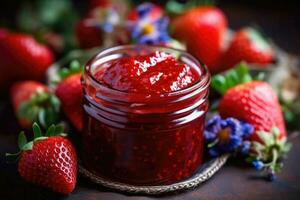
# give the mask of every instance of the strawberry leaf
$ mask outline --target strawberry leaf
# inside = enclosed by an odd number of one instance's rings
[[[74,74],[82,73],[84,68],[83,65],[82,66],[78,60],[74,60],[70,63],[69,68],[65,68],[61,69],[58,73],[58,75],[61,81],[62,80],[63,80],[70,76]]]
[[[54,95],[47,92],[37,92],[33,95],[32,95],[31,99],[22,103],[19,109],[19,115],[20,117],[25,119],[32,123],[37,122],[45,128],[46,128],[52,124],[56,123],[59,119],[60,103],[59,99],[55,96]]]
[[[55,125],[51,125],[47,130],[46,135],[48,137],[54,136],[56,126],[55,128]]]
[[[46,124],[46,116],[45,109],[40,109],[39,113],[38,114],[38,119],[40,124],[44,127],[48,126]]]
[[[252,81],[253,79],[250,74],[249,71],[248,66],[244,63],[242,62],[234,67],[233,69],[229,70],[223,74],[219,74],[212,77],[211,87],[223,95],[229,89],[237,85]]]
[[[57,135],[61,134],[61,132],[62,134],[64,130],[64,126],[62,125],[56,125],[55,128],[54,134]]]
[[[213,0],[189,0],[184,3],[181,3],[175,0],[168,0],[166,4],[165,10],[166,9],[168,13],[177,15],[180,14],[181,14],[192,8],[200,6],[204,6],[213,5],[215,4],[215,1]]]
[[[24,132],[23,130],[22,133],[21,131],[18,137],[18,145],[19,149],[22,149],[25,144],[27,143],[27,139]]]
[[[278,128],[277,127],[273,127],[270,131],[270,132],[263,131],[259,131],[256,133],[260,139],[260,142],[255,142],[254,140],[251,144],[251,152],[250,156],[247,160],[251,162],[256,161],[262,163],[264,171],[268,173],[267,177],[273,176],[274,178],[275,174],[281,171],[283,165],[282,160],[290,149],[291,148],[291,144],[287,143],[287,139],[285,138],[280,138],[280,133]],[[274,179],[269,179],[272,180]]]
[[[38,138],[42,136],[42,132],[38,124],[35,122],[32,127],[34,135],[34,139]]]

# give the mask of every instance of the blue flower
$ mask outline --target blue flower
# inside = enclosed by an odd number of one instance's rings
[[[240,152],[243,156],[248,155],[250,149],[251,143],[250,141],[244,141],[241,147]]]
[[[167,30],[169,22],[169,19],[165,16],[163,14],[161,9],[153,4],[149,3],[145,3],[140,5],[136,8],[137,15],[139,17],[135,20],[127,21],[127,27],[130,33],[132,40],[137,43],[142,44],[165,44],[169,42],[171,38],[170,37]]]
[[[263,162],[262,162],[258,160],[254,160],[253,162],[252,160],[252,164],[255,169],[259,171],[263,169],[264,167],[264,166]]]
[[[244,155],[248,153],[250,146],[250,142],[247,140],[253,131],[253,127],[249,124],[238,120],[233,118],[222,119],[218,114],[211,119],[207,122],[204,133],[205,140],[209,149],[208,152],[213,158],[223,153],[231,153],[239,151],[240,153]]]

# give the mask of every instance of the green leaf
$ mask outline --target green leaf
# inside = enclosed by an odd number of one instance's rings
[[[168,0],[165,7],[166,11],[170,14],[174,14],[176,15],[181,14],[192,8],[199,6],[205,6],[214,5],[215,3],[215,1],[213,0],[189,0],[184,3],[181,3],[175,0]]]
[[[280,134],[280,130],[276,127],[272,127],[271,131],[273,138],[274,141],[276,141]]]
[[[59,112],[60,106],[61,105],[60,101],[56,96],[52,95],[50,97],[50,103],[54,109],[56,111],[54,112]]]
[[[66,77],[67,77],[69,73],[69,69],[67,68],[62,68],[58,73],[60,74],[58,74],[62,79]]]
[[[238,81],[238,77],[236,72],[237,71],[232,70],[228,71],[228,72],[225,77],[227,89],[234,87],[236,84],[237,86]]]
[[[21,131],[18,137],[18,145],[19,149],[22,149],[25,144],[27,143],[27,139],[24,132],[23,130],[22,133]]]
[[[31,122],[35,121],[37,116],[38,110],[38,108],[29,100],[30,101],[26,101],[22,103],[21,104],[18,111],[18,115],[22,118],[23,118],[29,121],[30,122]]]
[[[233,69],[229,70],[223,74],[219,74],[212,77],[212,81],[211,84],[212,88],[219,92],[219,93],[223,95],[229,89],[237,85],[252,81],[253,80],[249,72],[247,65],[243,62],[234,67]]]
[[[212,87],[221,94],[223,95],[226,91],[227,89],[225,77],[221,75],[216,75],[212,78],[211,85]]]
[[[52,124],[47,130],[46,135],[48,137],[54,136],[56,126],[55,128],[55,125]]]
[[[78,60],[73,60],[70,65],[70,68],[72,71],[81,70],[81,66]]]
[[[21,154],[21,151],[18,152],[13,154],[11,153],[6,153],[5,156],[7,160],[8,163],[15,162],[18,160]]]
[[[272,139],[273,139],[271,135],[271,134],[268,133],[264,131],[258,131],[257,134],[258,136],[266,146],[270,146],[272,143]]]
[[[43,109],[40,109],[38,116],[39,123],[44,127],[47,127],[46,122],[46,113],[45,109],[41,108]]]
[[[60,124],[61,125],[56,125],[55,128],[54,134],[57,135],[63,133],[64,129],[64,126]]]
[[[32,127],[33,128],[34,138],[34,139],[42,136],[42,132],[38,124],[35,122]]]
[[[70,63],[68,68],[63,68],[59,71],[58,72],[58,76],[59,76],[61,80],[65,79],[70,76],[74,74],[78,74],[83,72],[84,66],[80,64],[81,63],[77,60],[72,60],[74,61],[70,61],[72,62]]]

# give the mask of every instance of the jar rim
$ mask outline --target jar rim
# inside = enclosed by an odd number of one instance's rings
[[[190,86],[176,91],[161,93],[159,95],[175,96],[184,94],[197,89],[201,88],[201,91],[206,89],[209,86],[210,82],[210,74],[208,69],[206,65],[201,62],[193,56],[185,51],[179,49],[157,45],[147,45],[133,44],[135,45],[129,44],[131,45],[122,45],[106,48],[104,49],[93,57],[86,63],[85,68],[84,70],[87,75],[92,79],[93,83],[97,85],[97,87],[105,89],[105,90],[114,94],[124,95],[128,95],[132,94],[136,95],[140,94],[144,94],[145,93],[126,92],[111,88],[100,82],[95,78],[91,71],[91,68],[92,64],[96,62],[97,60],[109,55],[109,54],[116,53],[121,50],[130,49],[153,49],[153,52],[158,50],[166,52],[170,51],[174,51],[179,53],[184,56],[187,57],[195,64],[200,68],[201,72],[199,80]]]

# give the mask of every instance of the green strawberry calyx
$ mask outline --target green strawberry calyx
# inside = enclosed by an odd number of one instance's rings
[[[291,144],[287,142],[287,138],[285,137],[280,138],[280,132],[277,127],[273,127],[270,132],[262,131],[258,131],[257,134],[261,141],[259,142],[255,141],[251,142],[250,152],[249,157],[245,160],[252,163],[259,163],[260,166],[256,166],[256,169],[262,171],[266,172],[268,178],[273,179],[276,173],[280,172],[283,166],[282,160],[286,157],[286,155],[290,150],[292,146]]]
[[[43,133],[39,125],[35,122],[34,124],[33,122],[32,128],[34,136],[32,141],[28,141],[24,131],[19,132],[18,141],[19,152],[13,154],[9,153],[6,153],[6,156],[11,159],[13,160],[17,160],[23,151],[26,151],[34,149],[33,148],[34,143],[43,140],[50,138],[48,137],[59,136],[65,137],[68,135],[62,131],[64,131],[64,126],[60,124],[56,125],[52,124],[46,131],[47,132]]]
[[[58,98],[54,95],[48,92],[42,91],[37,91],[36,93],[31,96],[30,100],[22,102],[18,110],[18,116],[27,120],[31,123],[36,122],[40,124],[45,128],[49,127],[50,125],[58,122],[59,118],[60,106],[60,102]]]
[[[69,67],[63,68],[62,69],[58,71],[59,80],[63,80],[72,75],[82,73],[84,68],[80,63],[78,60],[74,60],[70,63]]]
[[[224,95],[228,89],[229,89],[237,85],[241,84],[255,80],[261,80],[265,77],[263,72],[257,74],[257,76],[253,77],[250,73],[248,65],[244,62],[241,62],[231,69],[222,74],[218,74],[213,76],[212,78],[211,85],[212,88],[222,95]]]
[[[189,0],[184,3],[182,3],[176,0],[168,0],[166,4],[165,10],[170,14],[173,15],[177,15],[182,14],[188,10],[192,8],[194,8],[200,6],[205,6],[214,5],[215,3],[215,1],[213,0]]]

